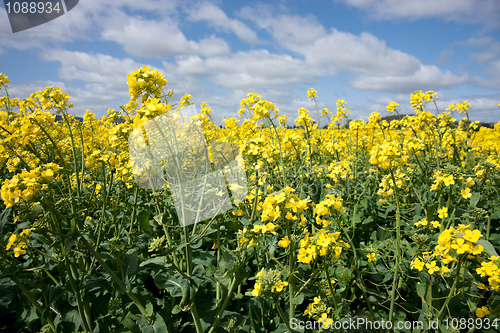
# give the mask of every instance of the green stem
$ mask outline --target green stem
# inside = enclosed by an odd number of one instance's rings
[[[144,307],[137,297],[132,293],[128,291],[125,285],[121,279],[115,274],[105,262],[102,257],[98,254],[92,246],[83,235],[81,238],[84,245],[89,251],[97,260],[104,269],[121,289],[124,291],[135,304],[144,317],[151,323],[151,319],[148,315]]]
[[[132,243],[131,235],[132,231],[137,212],[137,205],[138,193],[139,187],[137,186],[135,187],[134,196],[133,209],[130,222],[130,226],[128,236],[128,242],[130,246]]]
[[[68,262],[69,258],[66,256],[65,261],[66,267],[68,271],[68,276],[69,280],[77,301],[77,305],[81,318],[82,316],[84,326],[87,331],[92,332],[93,330],[92,326],[92,322],[90,314],[86,311],[88,308],[84,306],[81,298],[81,294],[78,288],[75,283],[76,273],[73,266]]]
[[[448,295],[444,303],[436,317],[439,320],[441,320],[445,310],[447,307],[451,299],[454,295],[460,276],[461,267],[462,263],[462,258],[460,258],[458,263],[456,276],[452,286]]]
[[[295,317],[295,305],[293,301],[295,293],[295,279],[294,275],[295,267],[295,259],[294,252],[293,240],[289,223],[288,219],[286,219],[286,229],[288,238],[290,242],[289,247],[289,276],[288,280],[289,298],[289,317],[290,319]]]
[[[400,265],[401,255],[401,231],[400,206],[399,195],[393,170],[390,170],[395,192],[396,200],[396,238],[395,257],[394,274],[392,290],[391,295],[391,299],[389,315],[389,319],[394,325],[394,310],[395,306],[396,292],[399,276]]]
[[[236,276],[236,272],[233,276],[228,292],[222,304],[222,305],[217,311],[215,318],[215,320],[211,328],[208,333],[213,333],[218,326],[220,321],[222,318],[223,313],[228,304],[231,297],[233,291],[236,286],[236,280],[237,282]]]
[[[186,245],[185,248],[186,254],[187,274],[191,280],[191,275],[193,270],[192,255],[192,249],[189,242],[189,233],[188,226],[183,223],[183,227]],[[202,333],[203,331],[200,319],[197,310],[196,305],[193,300],[190,310],[192,317],[194,321],[197,333]],[[184,206],[182,208],[184,211]],[[183,212],[183,217],[185,216]],[[182,194],[181,199],[182,201]],[[190,285],[190,280],[189,283]]]
[[[275,306],[283,322],[284,322],[288,329],[288,331],[293,332],[293,331],[290,326],[289,321],[287,320],[285,315],[282,309],[281,308],[279,303],[275,299]],[[294,317],[289,317],[292,318]]]
[[[331,279],[327,269],[325,261],[323,261],[323,268],[331,293],[334,306],[335,314],[335,318],[338,319],[338,307],[337,303],[335,299],[335,294],[333,286],[331,282]]]

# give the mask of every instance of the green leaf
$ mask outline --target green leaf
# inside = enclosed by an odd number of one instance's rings
[[[471,207],[476,207],[477,204],[480,198],[480,193],[474,192],[472,195],[471,199],[470,197],[470,207],[473,208]]]
[[[182,297],[180,306],[182,307],[189,304],[190,298],[190,291],[189,280],[183,277],[181,274],[178,273],[173,276],[158,274],[155,278],[155,284],[159,287],[157,288],[166,289],[172,297]]]
[[[138,220],[142,229],[149,232],[149,231],[153,230],[152,229],[149,223],[150,211],[144,210],[140,212],[139,212],[137,216],[137,220]]]
[[[168,329],[164,320],[157,312],[155,319],[154,326],[153,325],[154,331],[156,333],[168,333]]]
[[[123,267],[125,271],[127,276],[133,274],[137,271],[139,266],[138,263],[138,256],[136,252],[130,252],[129,250],[129,252],[125,254],[123,261]]]
[[[13,208],[11,207],[7,208],[6,207],[0,215],[0,234],[4,233],[3,232],[3,229],[6,222]]]
[[[429,303],[430,305],[430,298],[429,287],[429,283],[427,282],[425,283],[417,283],[416,288],[417,294],[421,297],[422,301],[422,304],[428,306]]]
[[[66,253],[70,251],[78,241],[80,237],[80,234],[75,234],[68,237],[66,237],[64,243],[64,249]]]
[[[302,304],[302,303],[304,299],[304,294],[302,294],[298,296],[294,298],[293,297],[292,303],[298,305]]]

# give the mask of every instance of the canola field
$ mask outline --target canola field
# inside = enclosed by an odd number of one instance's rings
[[[203,102],[199,114],[192,114],[191,96],[175,97],[162,73],[144,66],[127,77],[131,102],[98,119],[88,110],[81,121],[73,117],[69,96],[56,87],[48,87],[23,100],[10,95],[7,76],[0,73],[0,332],[242,332],[499,332],[500,304],[500,121],[492,128],[480,127],[469,115],[472,107],[466,100],[439,111],[435,91],[410,93],[412,110],[403,110],[393,101],[386,108],[392,114],[409,114],[388,122],[375,111],[367,121],[350,119],[347,102],[340,99],[334,109],[299,110],[295,122],[280,114],[278,107],[251,92],[240,104],[237,118],[225,118],[223,129],[213,122],[210,106]],[[202,161],[216,171],[217,145],[229,147],[238,168],[243,171],[244,187],[226,178],[226,187],[210,191],[214,199],[231,192],[231,205],[191,224],[186,210],[201,192],[199,183],[187,204],[184,187],[164,182],[162,186],[153,186],[151,174],[172,165],[178,179],[193,175],[179,172],[179,160],[197,152],[169,156],[171,162],[134,164],[130,134],[137,133],[152,150],[152,136],[142,136],[151,120],[159,118],[200,129],[207,151]],[[317,102],[317,92],[311,88],[307,93],[309,99]],[[237,197],[236,184],[245,191],[243,197]],[[154,138],[159,145],[171,139],[159,137]],[[178,135],[170,146],[178,149]],[[194,172],[196,164],[183,166]]]

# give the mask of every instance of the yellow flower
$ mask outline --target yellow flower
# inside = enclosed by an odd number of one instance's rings
[[[392,114],[396,109],[398,106],[399,108],[399,104],[396,103],[391,101],[388,105],[387,107],[387,111]]]
[[[473,243],[476,243],[479,239],[479,238],[483,236],[480,231],[476,229],[472,231],[470,229],[466,229],[468,230],[465,230],[465,233],[463,237],[464,239]]]
[[[433,274],[439,271],[439,267],[436,266],[436,261],[432,261],[431,263],[426,263],[425,265],[428,270],[428,273],[432,275]]]
[[[448,208],[446,207],[444,207],[438,210],[438,214],[439,218],[444,219],[442,218],[447,218],[448,216]]]
[[[14,249],[15,258],[16,257],[20,257],[18,256],[22,255],[26,254],[26,251],[20,247],[19,246]]]
[[[490,313],[489,309],[485,306],[483,306],[481,307],[476,309],[476,316],[480,318],[482,318],[490,314]]]
[[[16,234],[12,234],[9,238],[9,241],[6,247],[6,250],[8,250],[17,243],[17,240],[18,238]]]
[[[369,262],[375,262],[376,260],[375,255],[377,254],[373,253],[369,253],[368,255],[367,253],[368,261]]]
[[[280,280],[272,287],[272,291],[281,292],[285,286],[286,287],[288,284],[288,282],[283,282]]]
[[[411,262],[411,269],[417,269],[421,272],[424,267],[425,263],[423,262],[418,258],[417,258]]]
[[[437,221],[431,221],[431,224],[432,228],[437,228],[441,226],[441,224]]]
[[[285,247],[285,248],[289,246],[290,242],[288,238],[289,237],[285,237],[279,241],[278,244],[279,246],[284,247]]]
[[[487,290],[488,290],[488,289],[484,283],[479,283],[478,285],[478,289]]]
[[[254,289],[252,291],[252,295],[254,296],[258,296],[261,291],[262,293],[262,288],[260,283],[256,282],[254,285]]]
[[[307,91],[308,99],[311,100],[312,100],[317,97],[317,91],[315,89],[311,88]]]
[[[467,199],[471,197],[473,195],[470,192],[470,188],[466,188],[461,190],[461,194],[464,199]]]

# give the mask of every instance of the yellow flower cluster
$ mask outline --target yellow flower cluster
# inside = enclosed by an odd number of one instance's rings
[[[435,253],[442,257],[443,262],[446,264],[456,260],[457,255],[465,254],[478,255],[482,253],[484,249],[480,244],[475,244],[482,235],[478,229],[470,230],[469,225],[460,224],[457,228],[451,227],[440,234],[438,240],[438,244],[435,248]]]
[[[469,102],[468,101],[464,101],[459,103],[454,103],[449,106],[446,110],[447,111],[451,110],[456,111],[460,113],[467,113],[471,106]]]
[[[427,218],[424,218],[419,221],[414,223],[415,226],[418,227],[425,227],[425,228],[430,230],[435,229],[440,227],[441,225],[438,221],[434,221],[428,222]]]
[[[387,106],[387,111],[391,114],[396,111],[396,108],[400,107],[398,106],[400,105],[395,102],[391,101]]]
[[[323,328],[327,328],[330,327],[333,321],[333,320],[327,316],[331,312],[331,308],[329,307],[322,301],[320,295],[314,298],[313,303],[309,303],[305,311],[304,312],[304,316],[312,317],[322,324]]]
[[[243,117],[249,111],[252,115],[250,120],[254,122],[261,119],[274,119],[278,117],[280,112],[272,103],[268,101],[261,98],[258,94],[254,93],[249,93],[246,99],[244,99],[240,102],[241,108],[238,112],[240,117]]]
[[[285,187],[281,192],[267,196],[262,205],[262,215],[261,217],[262,221],[276,221],[283,217],[284,218],[290,221],[297,221],[300,219],[301,223],[305,223],[305,217],[302,213],[308,208],[309,199],[305,199],[301,200],[295,193],[294,195],[295,190],[289,187]]]
[[[24,229],[19,235],[19,237],[17,234],[13,234],[9,237],[9,241],[6,247],[6,251],[13,247],[13,252],[15,257],[18,257],[22,255],[26,254],[26,248],[28,247],[29,241],[29,237],[31,233],[32,229]]]
[[[12,179],[6,179],[3,184],[0,192],[1,196],[5,203],[6,207],[11,207],[20,201],[20,199],[27,200],[31,199],[41,190],[45,190],[49,189],[48,183],[49,183],[56,178],[56,172],[63,168],[54,163],[49,163],[28,171],[24,170],[19,174],[14,175]]]
[[[316,216],[316,223],[324,227],[328,227],[332,222],[322,218],[326,216],[330,216],[336,211],[342,213],[346,213],[346,209],[343,206],[343,199],[339,196],[332,194],[326,196],[324,200],[323,200],[315,206],[314,213]]]
[[[326,176],[330,178],[335,182],[333,183],[337,183],[341,180],[345,181],[348,180],[352,180],[353,176],[351,168],[352,163],[346,160],[341,160],[343,161],[338,161],[332,162],[328,168],[329,174]]]
[[[436,170],[434,173],[434,179],[435,179],[433,184],[431,187],[431,191],[437,191],[440,187],[441,185],[448,186],[455,184],[454,178],[453,175],[444,173],[442,171]]]
[[[460,256],[464,256],[467,258],[473,258],[478,256],[482,253],[484,249],[482,245],[475,243],[483,236],[478,229],[471,230],[469,225],[460,224],[457,228],[451,227],[440,234],[438,238],[438,245],[436,245],[433,252],[424,252],[422,258],[418,258],[418,257],[411,262],[411,268],[420,270],[421,272],[425,265],[429,274],[432,275],[440,271],[446,273],[450,271],[448,266],[450,263],[457,262]],[[437,266],[436,258],[440,260],[441,266]]]
[[[281,280],[281,275],[280,271],[271,269],[267,270],[263,268],[256,274],[257,281],[254,285],[254,289],[252,291],[252,296],[258,296],[261,294],[270,295],[273,293],[278,293],[282,291],[284,287],[288,286],[288,282]]]
[[[488,282],[491,288],[493,288],[496,292],[500,291],[500,256],[491,256],[487,262],[481,262],[481,267],[477,268],[476,271],[481,277],[488,277]]]
[[[395,141],[387,141],[376,146],[371,150],[369,163],[376,165],[383,169],[395,168],[399,166],[403,166],[407,164],[408,157],[401,147],[401,144]]]
[[[408,175],[399,169],[398,168],[394,174],[395,184],[391,174],[385,175],[382,178],[377,193],[385,198],[394,196],[394,190],[396,187],[403,190],[403,186],[408,180]],[[381,199],[380,202],[386,202],[386,199]]]
[[[297,127],[306,126],[311,126],[314,124],[314,120],[309,116],[309,112],[308,110],[304,108],[301,108],[298,110],[299,116],[296,118],[295,123]]]
[[[437,94],[433,91],[428,91],[424,94],[421,90],[415,92],[411,94],[411,105],[417,113],[424,110],[423,109],[423,108],[427,102],[433,101],[437,100]]]
[[[307,232],[304,237],[299,243],[300,248],[297,257],[297,261],[306,264],[312,262],[318,255],[327,259],[334,259],[340,257],[344,249],[348,250],[351,246],[340,239],[340,232],[330,232],[324,229],[320,229],[311,236]]]
[[[131,97],[130,103],[134,102],[140,97],[142,97],[142,102],[144,102],[150,97],[156,98],[160,98],[162,94],[164,86],[167,84],[167,80],[164,79],[164,74],[163,74],[156,70],[151,70],[151,67],[144,66],[139,69],[133,72],[127,76],[127,81],[129,88],[129,93]]]
[[[19,102],[19,107],[21,111],[33,110],[46,111],[54,109],[58,112],[62,109],[69,107],[71,108],[73,105],[67,103],[70,98],[68,94],[62,92],[61,88],[57,87],[49,86],[43,91],[38,91],[30,95],[30,97],[25,100]]]
[[[317,91],[315,89],[311,88],[307,91],[308,100],[312,100],[316,98],[317,96]]]
[[[342,119],[347,119],[348,117],[351,113],[348,111],[347,106],[347,102],[343,99],[339,99],[336,103],[337,110],[337,114],[333,116],[332,117],[332,124],[335,124],[337,121],[341,123]]]

